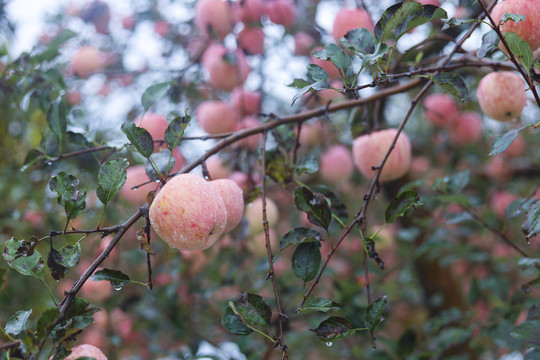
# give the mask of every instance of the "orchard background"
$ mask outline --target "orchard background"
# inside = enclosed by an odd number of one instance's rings
[[[538,73],[540,37],[540,0],[522,0],[482,1],[457,0],[411,1],[256,0],[142,1],[70,3],[48,17],[39,41],[27,52],[19,53],[17,40],[27,29],[15,27],[8,10],[16,1],[0,1],[0,174],[2,261],[0,265],[0,359],[69,359],[81,357],[100,359],[330,359],[540,359],[540,239],[540,170]],[[169,247],[171,233],[156,235],[147,214],[155,196],[173,175],[185,173],[234,181],[243,191],[243,198],[227,202],[245,211],[235,219],[236,228],[226,233],[214,226],[209,235],[220,239],[206,250],[190,251]],[[185,236],[190,218],[198,225],[223,197],[187,186],[177,189],[192,201],[172,203],[188,216],[173,218],[174,229]],[[228,206],[227,224],[234,222]]]

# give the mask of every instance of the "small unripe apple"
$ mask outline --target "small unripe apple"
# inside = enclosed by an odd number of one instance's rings
[[[500,71],[498,72],[492,72],[484,76],[479,83],[477,91],[477,97],[481,108],[485,115],[499,121],[509,121],[519,117],[527,102],[524,83],[521,77],[515,73],[506,71]]]
[[[250,68],[248,63],[246,57],[241,50],[233,51],[228,51],[228,49],[222,45],[218,44],[211,44],[206,50],[202,58],[202,63],[205,69],[208,71],[210,80],[209,81],[212,86],[217,89],[226,91],[230,91],[237,86],[242,85],[247,78],[250,72]]]
[[[321,156],[320,161],[320,171],[322,178],[331,183],[337,183],[345,181],[350,177],[353,172],[353,167],[354,167],[351,153],[347,147],[343,145],[335,145],[326,150]]]
[[[268,2],[267,1],[266,12],[272,22],[276,24],[282,25],[286,28],[291,28],[294,24],[296,20],[296,8],[293,2],[289,0],[272,0]]]
[[[252,115],[256,114],[261,111],[261,104],[262,96],[260,92],[256,91],[248,91],[241,87],[238,87],[233,90],[231,97],[231,102],[234,107],[239,110],[242,115]]]
[[[337,14],[335,18],[333,26],[332,35],[334,37],[335,41],[339,43],[339,39],[345,36],[348,31],[359,28],[365,28],[373,34],[374,27],[373,22],[368,12],[362,9],[341,9]]]
[[[255,55],[262,54],[264,50],[264,39],[265,35],[261,27],[245,27],[238,35],[238,39],[239,47],[245,51],[249,54]]]
[[[239,120],[239,116],[237,111],[227,103],[217,100],[219,101],[206,101],[201,103],[196,110],[196,118],[198,123],[204,131],[210,134],[215,134],[231,132],[235,130]]]
[[[150,134],[154,140],[163,140],[165,132],[169,124],[165,116],[159,114],[151,113],[147,113],[142,117],[138,117],[135,121],[135,125],[142,128],[146,129]],[[158,151],[160,147],[159,143],[154,143],[154,151]]]
[[[353,145],[353,160],[358,170],[365,176],[372,180],[375,176],[376,172],[373,168],[379,166],[397,133],[397,129],[393,129],[380,130],[367,135],[363,135],[355,139]],[[406,134],[402,132],[398,138],[394,148],[390,154],[383,168],[379,178],[380,181],[389,181],[394,180],[406,174],[410,167],[412,156],[410,140]]]
[[[426,97],[424,101],[424,115],[429,122],[438,127],[446,127],[452,124],[452,123],[459,114],[459,109],[453,97],[449,95],[440,93],[432,94]]]
[[[221,41],[233,30],[234,22],[230,5],[228,1],[218,0],[200,0],[196,2],[195,11],[195,24],[201,32],[207,36],[212,36],[214,33]]]
[[[224,232],[228,232],[236,228],[241,221],[243,216],[244,208],[243,191],[235,182],[229,179],[219,179],[208,182],[209,184],[215,188],[221,196],[227,211],[227,223]]]
[[[89,76],[94,73],[103,69],[105,65],[105,58],[101,51],[96,48],[92,46],[86,45],[88,46],[83,46],[77,50],[72,59],[70,65],[73,73],[80,77],[85,78]]]
[[[480,115],[476,112],[461,112],[456,118],[449,129],[449,135],[450,139],[454,144],[458,145],[462,145],[475,142],[481,138],[483,132],[482,129],[482,119]]]
[[[108,360],[107,356],[98,348],[92,345],[88,344],[82,344],[76,346],[72,348],[71,354],[67,356],[64,360],[74,360],[85,357],[92,358],[96,360]]]
[[[262,207],[262,199],[257,197],[254,201],[246,206],[245,213],[244,217],[245,217],[248,223],[249,229],[249,234],[252,235],[258,234],[264,231]],[[277,206],[274,201],[269,198],[266,198],[266,214],[269,227],[274,227],[277,223],[279,219],[279,211]]]
[[[498,24],[505,13],[510,13],[524,15],[526,20],[522,21],[516,22],[510,20],[503,24],[500,28],[503,33],[508,32],[513,32],[523,40],[527,42],[534,52],[540,45],[540,1],[536,0],[507,0],[499,3],[493,8],[491,15],[496,24]],[[499,48],[503,49],[505,45],[499,44]]]
[[[136,165],[128,168],[127,171],[127,178],[125,183],[119,191],[119,195],[130,203],[139,206],[145,204],[147,200],[146,199],[148,192],[153,191],[157,188],[155,183],[150,183],[142,186],[132,191],[132,187],[136,186],[149,181],[150,180],[146,173],[145,166],[143,165]]]
[[[180,174],[169,180],[157,194],[150,207],[149,214],[150,221],[157,234],[170,246],[182,250],[189,250],[194,251],[203,250],[214,244],[223,233],[227,223],[227,212],[224,202],[217,190],[201,177],[191,174]]]
[[[309,34],[305,32],[298,32],[294,35],[295,45],[295,55],[300,56],[308,56],[311,54],[311,50],[314,46],[315,42],[314,38]]]

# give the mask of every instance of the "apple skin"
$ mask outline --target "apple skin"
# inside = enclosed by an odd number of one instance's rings
[[[294,35],[295,45],[295,55],[300,56],[309,56],[312,49],[315,43],[315,41],[313,37],[309,34],[305,32],[298,32]]]
[[[101,51],[96,48],[92,46],[86,45],[78,49],[74,55],[70,63],[70,66],[74,74],[82,78],[86,78],[94,73],[99,71],[103,69],[105,65],[105,60],[104,56]]]
[[[78,359],[82,357],[86,357],[93,358],[97,360],[108,360],[107,356],[98,348],[92,345],[88,344],[82,344],[76,346],[72,348],[72,353],[63,360],[74,360]]]
[[[374,132],[370,134],[360,136],[354,140],[352,153],[354,162],[358,170],[365,176],[370,179],[374,179],[376,171],[371,168],[379,166],[397,133],[397,129],[392,128]],[[395,147],[390,154],[380,174],[379,181],[389,181],[397,179],[401,177],[407,173],[410,167],[412,156],[410,140],[406,134],[402,132],[398,138]]]
[[[251,70],[244,53],[240,50],[230,52],[225,46],[218,44],[213,44],[208,47],[203,55],[202,60],[203,67],[208,71],[210,84],[216,89],[220,90],[229,91],[233,90],[237,86],[242,85],[246,80]],[[226,54],[233,59],[233,63],[225,61],[224,57]]]
[[[449,137],[452,143],[456,145],[463,145],[473,143],[479,140],[483,134],[482,123],[482,118],[479,113],[475,112],[461,112],[456,118],[449,129]]]
[[[255,235],[260,233],[264,231],[262,212],[262,198],[256,198],[255,200],[246,206],[245,213],[245,217],[248,223],[249,231],[249,235]],[[267,219],[269,227],[274,227],[277,223],[279,219],[279,211],[277,206],[274,201],[269,198],[266,198],[266,211]]]
[[[201,177],[191,174],[180,174],[169,180],[157,194],[150,207],[149,214],[150,221],[157,234],[170,246],[182,250],[196,251],[205,249],[213,245],[223,233],[227,224],[227,211],[223,200],[217,190]]]
[[[228,104],[222,101],[216,100],[218,101],[203,101],[198,107],[196,111],[196,118],[198,123],[204,131],[210,134],[217,134],[231,132],[235,130],[239,121],[239,115],[235,108],[232,107]]]
[[[445,127],[451,125],[459,114],[459,109],[453,97],[449,95],[440,93],[431,94],[424,99],[424,115],[427,120],[435,126],[440,127]]]
[[[232,31],[234,24],[234,20],[232,14],[232,10],[227,1],[219,0],[200,0],[196,2],[195,9],[195,23],[197,27],[205,36],[210,37],[215,34],[221,41]]]
[[[484,76],[479,83],[477,91],[477,97],[481,108],[485,115],[493,119],[500,121],[509,121],[519,117],[527,102],[524,83],[521,77],[515,73],[507,71],[500,71],[498,72],[492,72]]]
[[[296,8],[293,2],[289,0],[272,0],[267,2],[266,9],[266,13],[272,22],[276,24],[282,25],[289,30],[294,24],[296,20]]]
[[[311,57],[311,63],[312,63],[319,66],[325,70],[327,72],[329,80],[334,79],[340,77],[339,71],[337,67],[329,60],[324,60],[315,58],[312,54]],[[313,49],[313,52],[324,49],[321,47],[317,47]]]
[[[165,132],[169,125],[169,124],[165,116],[159,114],[151,113],[147,113],[142,117],[138,117],[135,121],[135,125],[143,128],[147,130],[150,134],[154,140],[163,140]],[[154,143],[154,152],[159,151],[160,145],[159,143]]]
[[[147,184],[140,187],[135,190],[132,190],[132,187],[139,185],[146,182],[150,180],[146,173],[145,166],[143,165],[136,165],[128,168],[127,171],[127,178],[125,183],[119,191],[119,195],[130,203],[134,205],[141,206],[147,202],[146,197],[148,192],[156,190],[156,183],[151,183]]]
[[[241,3],[240,16],[240,20],[245,23],[259,23],[261,16],[265,15],[266,9],[266,5],[264,0],[243,0]]]
[[[211,178],[214,180],[219,179],[228,178],[229,174],[229,169],[226,167],[218,156],[212,156],[205,161],[206,166]]]
[[[523,40],[527,42],[534,52],[540,45],[540,1],[536,0],[505,0],[507,1],[499,2],[493,9],[491,15],[496,24],[498,24],[505,13],[509,13],[525,15],[525,20],[518,22],[508,21],[500,27],[501,32],[514,32]],[[499,48],[503,49],[505,46],[500,43]]]
[[[323,179],[331,183],[339,183],[347,180],[352,175],[354,167],[351,152],[345,145],[335,145],[326,150],[321,156],[320,161],[320,173]]]
[[[372,34],[374,30],[374,25],[369,13],[362,9],[341,9],[337,14],[335,18],[332,31],[332,35],[337,43],[339,43],[339,39],[341,39],[348,31],[359,28],[364,28],[368,29]]]
[[[113,289],[109,281],[99,281],[87,280],[81,289],[81,295],[92,302],[96,302],[101,303],[108,299],[113,293]]]
[[[263,53],[264,49],[264,39],[265,35],[261,27],[245,27],[238,35],[239,48],[240,47],[249,54],[254,55],[259,55]]]
[[[238,87],[233,90],[231,97],[231,104],[237,109],[238,109],[242,116],[258,114],[261,110],[261,106],[262,96],[260,92],[256,91],[248,91],[241,87]]]
[[[519,198],[517,195],[510,193],[506,191],[500,191],[495,193],[491,197],[491,202],[490,200],[491,207],[496,216],[500,219],[505,219],[505,215],[506,209],[513,201]]]
[[[238,226],[243,217],[244,208],[243,191],[235,182],[229,179],[219,179],[208,182],[209,184],[215,188],[219,193],[225,205],[227,213],[227,223],[224,232],[229,232]]]

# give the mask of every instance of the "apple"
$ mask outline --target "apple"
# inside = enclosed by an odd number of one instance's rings
[[[88,280],[84,284],[80,291],[81,291],[81,295],[92,302],[96,302],[101,303],[108,299],[113,293],[113,289],[109,281],[101,280],[103,281],[99,281]]]
[[[239,47],[245,51],[249,54],[255,55],[262,54],[264,50],[264,39],[265,35],[261,27],[245,27],[238,35],[237,40],[238,38]]]
[[[506,156],[511,157],[517,157],[522,156],[525,152],[527,148],[526,140],[525,139],[523,135],[519,134],[514,140],[512,143],[504,153]]]
[[[166,37],[167,35],[171,29],[171,24],[164,20],[156,20],[154,24],[154,31],[159,35],[162,37]]]
[[[491,196],[490,204],[492,209],[496,216],[500,219],[505,219],[505,213],[506,209],[511,203],[519,198],[518,196],[509,192],[505,191],[498,191]]]
[[[389,129],[377,131],[370,134],[360,136],[354,140],[352,153],[354,162],[358,170],[365,176],[370,179],[374,178],[376,173],[373,168],[379,166],[390,147],[393,140],[397,133],[397,129]],[[408,172],[411,162],[412,156],[410,140],[406,134],[402,132],[398,138],[394,148],[390,154],[380,174],[379,181],[390,181],[400,178]]]
[[[249,235],[255,235],[260,233],[264,231],[262,211],[262,199],[259,197],[249,204],[246,207],[244,216],[248,223],[249,231]],[[277,223],[279,219],[279,211],[277,206],[274,201],[269,198],[266,198],[266,211],[267,219],[269,227],[274,227]]]
[[[222,198],[217,190],[201,177],[191,174],[180,174],[169,180],[157,194],[150,207],[149,214],[150,221],[154,230],[169,246],[182,250],[188,250],[192,251],[203,250],[213,245],[223,233],[227,224],[227,210]]]
[[[71,354],[64,358],[64,360],[74,360],[85,357],[89,358],[93,358],[96,360],[108,360],[107,356],[98,348],[92,345],[88,344],[82,344],[76,346],[72,348]]]
[[[259,148],[260,144],[261,134],[255,134],[241,140],[236,143],[240,146],[248,149],[255,150]],[[242,119],[235,130],[237,131],[240,130],[254,128],[260,126],[261,124],[257,117],[253,116],[247,116]]]
[[[346,95],[342,93],[333,89],[326,89],[317,92],[318,97],[319,97],[323,104],[327,104],[331,99],[334,102],[346,99]],[[343,82],[339,79],[335,79],[329,84],[338,90],[343,88]]]
[[[227,212],[227,223],[224,232],[229,232],[238,226],[242,219],[244,208],[243,191],[235,182],[229,179],[219,179],[208,182],[209,184],[215,188],[221,196]]]
[[[225,46],[218,44],[211,44],[206,50],[203,55],[202,60],[203,67],[208,71],[210,84],[216,89],[220,90],[229,91],[233,90],[237,86],[242,85],[246,80],[250,72],[250,68],[248,63],[246,57],[241,50],[229,51]]]
[[[153,113],[147,113],[142,117],[138,117],[135,121],[135,125],[142,128],[146,129],[151,135],[153,140],[164,140],[164,136],[165,132],[169,125],[169,124],[165,116],[159,114]],[[154,152],[159,151],[160,147],[160,143],[154,143]]]
[[[259,113],[261,110],[261,106],[262,96],[260,92],[256,91],[248,91],[241,87],[238,87],[233,90],[231,97],[231,102],[234,107],[240,111],[241,115],[253,115]]]
[[[374,25],[370,15],[368,12],[362,9],[341,9],[337,14],[333,23],[332,36],[334,37],[335,41],[339,43],[339,39],[345,36],[348,31],[359,28],[365,28],[372,33],[374,29]]]
[[[206,166],[212,180],[219,179],[228,178],[229,174],[229,169],[226,167],[218,156],[212,156],[205,161]]]
[[[328,74],[328,76],[329,80],[334,79],[340,77],[339,71],[337,67],[329,60],[324,60],[315,58],[312,54],[311,56],[311,63],[312,63],[319,66],[325,70]],[[321,47],[317,47],[313,49],[313,52],[324,49]]]
[[[419,0],[417,1],[423,5],[431,5],[435,6],[440,7],[440,4],[441,5],[439,0]]]
[[[300,145],[303,146],[312,147],[317,146],[323,143],[327,134],[326,127],[325,123],[318,121],[313,122],[307,122],[302,124],[299,140]]]
[[[239,171],[235,171],[231,173],[229,178],[233,181],[241,188],[244,190],[248,190],[252,188],[260,182],[260,178],[259,174],[255,173],[252,173],[251,176],[243,172]]]
[[[148,192],[153,191],[157,188],[155,183],[150,183],[142,186],[132,191],[132,187],[136,186],[149,181],[150,180],[146,173],[145,166],[143,165],[136,165],[128,168],[127,171],[127,178],[125,183],[119,191],[119,195],[130,203],[139,206],[144,205],[147,201],[146,199]]]
[[[535,51],[540,45],[540,2],[537,0],[507,0],[499,3],[493,8],[491,15],[496,24],[498,24],[505,13],[509,13],[525,15],[525,21],[516,22],[509,20],[500,27],[501,32],[512,32],[528,43],[532,51]],[[499,48],[503,49],[505,45],[499,44]]]
[[[266,5],[264,0],[243,0],[240,2],[241,6],[241,11],[240,20],[245,23],[249,24],[250,23],[259,23],[261,16],[265,14],[266,10]]]
[[[73,106],[75,105],[79,105],[82,101],[82,97],[80,91],[76,90],[68,90],[66,93],[66,99],[69,104]]]
[[[509,121],[519,117],[527,102],[524,83],[521,77],[515,73],[507,71],[501,71],[497,72],[492,72],[484,76],[479,83],[477,91],[477,97],[481,108],[485,115],[499,121]]]
[[[82,78],[86,78],[96,72],[102,70],[105,66],[105,58],[101,51],[94,47],[89,45],[87,45],[79,48],[75,53],[70,63],[70,66],[74,74]]]
[[[236,129],[239,119],[239,115],[235,108],[224,102],[219,100],[214,101],[205,101],[200,104],[199,105],[196,111],[196,120],[203,130],[209,134],[218,134],[231,132]]]
[[[198,29],[205,35],[209,37],[215,35],[221,40],[222,40],[233,30],[234,22],[230,5],[228,1],[220,0],[200,0],[196,2],[195,9],[195,23]]]
[[[111,15],[108,3],[96,0],[87,5],[81,14],[81,18],[86,22],[92,23],[98,33],[108,35],[109,31],[108,27]]]
[[[320,162],[320,173],[323,179],[331,183],[339,183],[347,180],[352,175],[354,166],[350,150],[345,145],[336,145],[329,148],[321,155]]]
[[[131,16],[127,16],[123,17],[121,21],[122,23],[123,28],[127,30],[133,30],[136,24],[137,18],[135,15],[129,15]]]
[[[431,94],[424,99],[424,116],[429,122],[438,127],[446,127],[453,123],[459,112],[459,109],[453,97],[449,95],[440,93]]]
[[[294,24],[296,20],[296,9],[295,5],[292,1],[288,0],[272,0],[267,3],[266,8],[266,12],[271,21],[276,24],[282,25],[287,29],[291,28]]]
[[[300,31],[294,35],[295,45],[295,55],[300,56],[309,56],[314,45],[315,41],[313,37],[309,34],[305,32]]]
[[[452,142],[457,145],[462,145],[478,141],[481,137],[483,132],[482,127],[482,119],[480,115],[476,112],[462,112],[457,116],[449,129],[449,137]]]

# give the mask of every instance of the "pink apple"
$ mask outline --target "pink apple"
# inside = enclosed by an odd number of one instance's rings
[[[164,140],[164,135],[167,128],[169,124],[165,116],[159,114],[153,113],[147,113],[142,117],[138,117],[135,121],[135,125],[143,128],[147,130],[150,134],[154,140]],[[154,143],[154,151],[158,151],[160,147],[160,143]]]
[[[92,302],[97,302],[101,303],[108,299],[113,293],[113,289],[109,281],[99,281],[87,280],[81,289],[81,295],[87,299]]]
[[[201,32],[207,36],[216,35],[221,41],[232,31],[234,24],[230,4],[228,1],[220,0],[200,0],[196,2],[195,9],[195,24]]]
[[[302,124],[299,141],[301,146],[313,147],[319,145],[323,143],[327,134],[327,130],[325,124],[319,121],[309,123],[307,122]]]
[[[198,107],[196,111],[196,120],[203,130],[210,134],[218,134],[231,132],[235,130],[239,120],[239,115],[237,111],[227,103],[217,100],[219,101],[203,101]]]
[[[201,177],[191,174],[180,174],[169,180],[157,194],[150,207],[149,214],[151,224],[158,235],[170,246],[182,250],[188,250],[192,251],[203,250],[213,245],[223,233],[227,224],[227,211],[223,200],[217,190]]]
[[[250,72],[250,68],[248,63],[246,57],[241,50],[230,51],[222,45],[218,44],[213,44],[208,47],[203,55],[202,60],[203,67],[208,71],[210,79],[210,84],[217,89],[226,91],[230,91],[235,87],[243,84],[247,78]]]
[[[255,134],[257,135],[252,135],[237,142],[238,146],[244,147],[248,149],[255,150],[259,148],[260,144],[261,134]],[[235,130],[240,130],[254,128],[260,126],[261,124],[257,117],[253,116],[247,116],[242,119]]]
[[[325,70],[328,74],[328,77],[330,80],[333,79],[340,77],[339,71],[338,69],[331,61],[327,60],[318,59],[311,55],[311,63],[312,63],[319,66]],[[317,47],[313,49],[313,52],[324,49],[321,47]]]
[[[296,20],[296,8],[293,2],[289,0],[270,0],[266,6],[266,12],[273,23],[277,24],[282,25],[286,28],[291,28],[294,24]]]
[[[248,223],[249,229],[249,234],[254,235],[258,234],[264,231],[263,221],[262,204],[262,200],[259,196],[251,203],[246,206],[245,213],[244,217],[245,217]],[[274,227],[277,223],[279,219],[279,211],[277,206],[274,201],[269,198],[266,198],[266,214],[269,227]]]
[[[445,127],[450,126],[458,115],[459,109],[453,97],[449,95],[440,93],[432,94],[426,97],[424,101],[424,115],[429,122],[438,127]]]
[[[132,204],[140,206],[146,203],[146,199],[148,192],[156,190],[156,183],[150,183],[142,186],[134,190],[132,190],[133,187],[149,181],[149,179],[146,173],[145,166],[141,165],[136,165],[128,168],[127,171],[127,178],[125,183],[120,190],[119,195],[126,200]]]
[[[363,135],[355,139],[353,145],[353,156],[354,162],[358,170],[365,176],[372,180],[375,176],[376,172],[373,168],[379,166],[390,147],[393,140],[397,133],[397,129],[393,129],[380,130],[367,135]],[[394,148],[390,154],[383,168],[379,178],[380,181],[390,181],[401,177],[408,172],[411,162],[412,155],[411,148],[411,144],[407,135],[402,132],[398,138]]]
[[[98,348],[92,345],[88,344],[80,344],[82,345],[75,346],[72,350],[71,354],[67,356],[64,360],[74,360],[78,359],[82,357],[94,358],[96,360],[108,360],[107,356]]]
[[[252,23],[259,23],[261,16],[265,14],[266,10],[266,5],[264,0],[241,0],[241,11],[240,20],[247,24]]]
[[[159,35],[162,37],[166,37],[169,32],[171,28],[171,24],[164,20],[156,20],[154,24],[154,31]]]
[[[233,90],[231,97],[231,102],[234,107],[239,110],[242,115],[253,115],[259,113],[261,110],[261,104],[262,96],[260,92],[256,91],[248,91],[241,87],[238,87]]]
[[[518,22],[508,21],[501,26],[501,32],[514,32],[523,40],[527,42],[534,52],[540,45],[540,2],[537,0],[505,0],[507,1],[500,2],[494,7],[491,14],[494,21],[498,24],[505,13],[509,13],[525,15],[525,20]],[[500,49],[505,45],[499,44]]]
[[[345,36],[348,31],[359,28],[365,28],[373,33],[374,25],[370,15],[368,12],[362,9],[341,9],[337,14],[335,18],[333,26],[332,35],[334,37],[335,41],[339,43],[339,39]]]
[[[69,104],[73,106],[74,105],[79,105],[82,101],[82,97],[80,91],[76,90],[70,90],[66,92],[66,99]]]
[[[228,232],[236,228],[241,221],[243,216],[244,208],[243,191],[234,181],[227,179],[219,179],[208,182],[217,190],[223,200],[227,213],[227,223],[224,232]]]
[[[440,7],[440,1],[438,0],[417,0],[423,5],[431,5],[435,6]]]
[[[523,135],[519,134],[514,140],[512,143],[504,153],[506,156],[511,157],[517,157],[522,156],[525,152],[527,148],[527,146],[526,141]]]
[[[327,104],[331,99],[334,102],[346,99],[346,96],[342,93],[333,89],[327,89],[316,92],[323,104]],[[339,90],[343,88],[343,84],[341,80],[339,79],[335,79],[337,80],[333,80],[330,84],[335,88]]]
[[[105,67],[105,57],[100,50],[92,46],[86,45],[78,49],[74,55],[70,63],[70,67],[75,74],[80,77],[85,78],[101,70]]]
[[[478,141],[481,137],[483,132],[482,127],[482,119],[480,115],[476,112],[461,112],[456,118],[449,129],[449,135],[450,139],[454,144],[458,145],[462,145]]]
[[[493,194],[490,201],[491,207],[495,214],[499,219],[505,219],[505,213],[506,209],[511,203],[519,198],[518,196],[509,192],[505,191],[500,191]]]
[[[238,39],[239,47],[245,51],[249,54],[254,55],[262,54],[264,50],[264,39],[265,35],[261,27],[245,27],[238,35]]]
[[[492,72],[484,76],[479,83],[477,91],[477,97],[481,108],[485,115],[499,121],[509,121],[519,117],[527,102],[524,83],[521,77],[516,73],[505,71]]]
[[[314,38],[309,34],[305,32],[298,32],[294,35],[295,45],[295,55],[300,56],[308,56],[311,54],[311,50],[315,44]]]
[[[339,183],[347,180],[352,175],[354,166],[350,150],[345,145],[335,145],[326,150],[321,156],[320,161],[320,173],[323,179],[331,183]]]
[[[229,175],[229,170],[223,163],[220,158],[216,155],[217,156],[212,156],[205,161],[206,166],[212,180],[227,178]]]
[[[129,15],[131,16],[126,16],[122,18],[122,26],[127,30],[133,30],[136,24],[137,18],[135,15]]]

